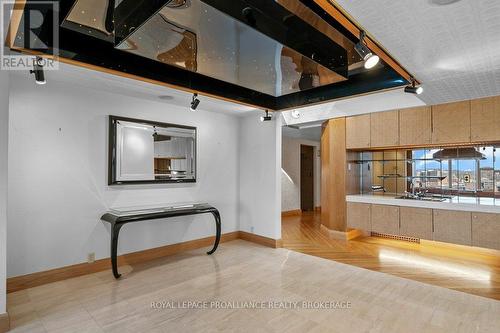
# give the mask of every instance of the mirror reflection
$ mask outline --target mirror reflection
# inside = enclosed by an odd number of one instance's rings
[[[194,182],[196,178],[196,128],[192,127],[116,117],[110,116],[110,147],[111,151],[110,160],[110,184],[165,182]]]

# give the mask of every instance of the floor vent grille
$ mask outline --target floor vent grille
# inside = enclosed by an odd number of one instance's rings
[[[371,236],[374,237],[378,237],[382,238],[398,240],[403,241],[420,244],[420,239],[418,238],[403,236],[392,235],[388,234],[384,234],[375,232],[371,232]]]

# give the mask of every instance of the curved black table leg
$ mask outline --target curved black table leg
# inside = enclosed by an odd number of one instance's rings
[[[216,250],[219,244],[221,236],[221,219],[218,210],[213,210],[211,212],[215,219],[216,227],[216,237],[215,242],[213,248],[209,251],[206,253],[209,255],[213,254]]]
[[[123,225],[124,224],[113,224],[111,230],[111,254],[112,268],[113,274],[116,279],[118,279],[122,276],[118,272],[117,257],[117,253],[118,239],[120,230]]]

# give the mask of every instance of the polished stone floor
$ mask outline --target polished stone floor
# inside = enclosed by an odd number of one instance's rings
[[[500,332],[500,302],[494,300],[376,272],[284,249],[272,249],[239,240],[222,244],[214,256],[206,256],[202,250],[192,251],[131,267],[122,267],[123,279],[115,282],[110,271],[106,271],[8,294],[8,306],[13,332],[385,332]],[[251,305],[261,307],[257,309],[248,309]]]

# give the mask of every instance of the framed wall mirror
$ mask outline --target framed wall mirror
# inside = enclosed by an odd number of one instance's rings
[[[185,126],[137,119],[109,116],[109,130],[108,185],[160,183],[171,183],[196,182],[196,127]]]

